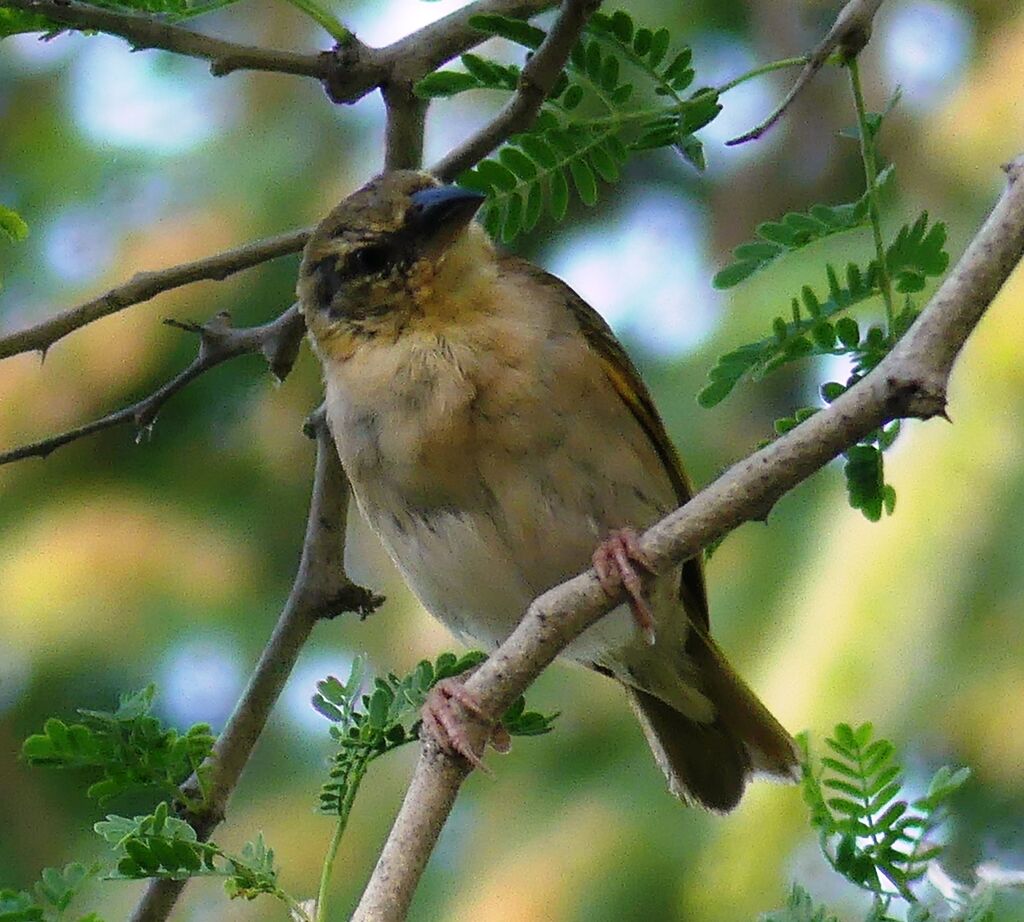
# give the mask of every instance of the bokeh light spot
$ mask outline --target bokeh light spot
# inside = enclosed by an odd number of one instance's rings
[[[157,684],[160,692],[156,704],[171,723],[183,729],[196,722],[207,722],[217,730],[224,724],[242,688],[243,678],[236,646],[225,638],[207,636],[186,641],[168,649],[158,670]]]
[[[880,61],[887,82],[902,86],[904,102],[911,108],[928,109],[944,100],[958,85],[971,56],[973,41],[973,24],[968,14],[953,4],[936,0],[910,0],[894,6],[889,15],[882,20]]]
[[[222,128],[228,112],[228,98],[220,82],[210,79],[203,62],[152,51],[132,54],[123,41],[98,35],[85,45],[75,60],[71,76],[73,114],[83,132],[95,143],[165,154],[181,153],[206,141]]]
[[[653,355],[674,356],[694,348],[710,333],[718,314],[719,295],[710,286],[711,269],[704,251],[703,236],[704,219],[699,209],[692,203],[666,191],[660,194],[652,190],[633,200],[622,215],[563,236],[549,261],[552,270],[603,315],[615,331]]]

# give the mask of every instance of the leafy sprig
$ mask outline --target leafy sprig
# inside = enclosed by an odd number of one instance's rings
[[[88,866],[74,861],[62,868],[47,867],[43,870],[40,879],[34,886],[32,893],[7,889],[0,890],[0,922],[56,922],[63,919],[72,902],[84,886],[99,873],[99,865]],[[78,917],[78,922],[103,922],[96,914],[90,914]]]
[[[942,846],[935,840],[935,833],[944,820],[949,799],[969,779],[969,769],[940,768],[933,776],[924,796],[910,800],[903,789],[903,770],[895,758],[895,747],[888,740],[876,738],[871,724],[865,723],[855,729],[843,722],[825,741],[830,753],[812,764],[806,733],[799,741],[804,752],[803,793],[810,810],[810,824],[818,831],[821,850],[831,866],[853,884],[874,896],[874,919],[887,919],[890,906],[896,897],[912,905],[919,902],[912,886],[926,874],[929,864],[942,854]]]
[[[140,691],[123,695],[115,712],[79,709],[80,722],[69,724],[57,718],[46,720],[42,733],[30,736],[23,744],[22,754],[32,764],[83,770],[99,779],[88,788],[87,795],[102,804],[124,793],[141,789],[154,789],[174,799],[188,801],[179,786],[194,772],[202,784],[204,773],[203,763],[211,751],[215,739],[206,723],[195,724],[184,733],[164,726],[152,712],[156,686],[150,685]]]
[[[769,266],[783,256],[790,254],[828,237],[864,227],[869,222],[869,197],[866,191],[857,201],[838,205],[814,205],[806,212],[790,212],[779,220],[764,222],[757,227],[755,239],[736,247],[733,252],[733,262],[723,268],[715,275],[713,283],[716,288],[729,289]],[[877,184],[880,188],[888,186],[895,173],[891,164],[878,177]]]
[[[840,723],[826,741],[829,754],[816,758],[810,754],[807,733],[797,738],[803,753],[803,793],[810,810],[810,823],[818,833],[821,850],[830,865],[856,887],[872,895],[871,906],[864,922],[1007,922],[1018,914],[1001,915],[996,907],[1014,901],[1012,890],[984,881],[971,888],[949,880],[950,887],[942,892],[930,887],[919,895],[915,888],[931,869],[948,878],[936,865],[944,850],[937,834],[947,816],[949,801],[970,777],[969,769],[942,767],[932,777],[924,795],[913,799],[904,788],[903,771],[895,756],[895,747],[888,740],[876,737],[870,723],[855,728]],[[837,915],[815,902],[806,889],[794,883],[785,908],[761,915],[760,922],[837,922]]]
[[[487,658],[483,652],[472,651],[460,656],[445,652],[433,662],[424,660],[401,678],[393,673],[374,679],[364,694],[363,687],[366,682],[364,657],[356,657],[344,683],[332,675],[319,683],[311,704],[331,722],[329,733],[338,746],[331,760],[329,777],[320,792],[320,809],[337,817],[335,832],[324,861],[317,903],[317,922],[327,919],[328,888],[337,854],[356,795],[371,763],[382,756],[420,738],[422,726],[420,713],[431,690],[442,680],[457,677],[480,665]],[[510,736],[534,736],[549,732],[557,714],[546,715],[527,709],[522,695],[502,717],[502,727]]]
[[[117,858],[116,870],[107,879],[155,879],[179,880],[205,876],[224,878],[225,893],[232,899],[240,898],[251,900],[261,895],[272,896],[287,905],[295,918],[308,919],[300,904],[279,886],[273,851],[266,845],[261,832],[253,841],[245,843],[239,855],[231,855],[213,842],[200,842],[191,824],[171,815],[167,802],[161,802],[152,814],[130,818],[111,814],[93,828],[112,848]]]
[[[619,10],[612,15],[594,14],[530,131],[512,136],[495,157],[487,158],[457,178],[457,182],[488,194],[482,220],[492,235],[507,242],[534,228],[545,211],[557,222],[564,218],[573,192],[588,207],[598,200],[601,183],[616,183],[632,152],[672,146],[699,169],[704,167],[704,150],[694,133],[714,119],[721,109],[716,89],[701,89],[687,97],[683,95],[693,82],[692,52],[685,47],[671,54],[669,30],[638,27],[628,13]],[[467,53],[461,59],[465,71],[438,71],[421,80],[415,89],[423,97],[451,96],[477,88],[513,92],[519,84],[521,69]],[[536,26],[493,13],[470,18],[475,28],[535,51],[547,34]],[[653,100],[650,106],[638,104],[637,78],[645,83]]]
[[[860,143],[866,190],[855,202],[836,206],[814,205],[806,212],[786,214],[782,219],[758,225],[756,239],[735,248],[732,262],[717,273],[713,283],[719,288],[731,288],[782,258],[829,236],[870,226],[877,256],[864,268],[850,262],[842,274],[831,264],[825,266],[828,285],[827,297],[805,284],[791,302],[791,320],[777,315],[769,337],[740,346],[720,357],[709,373],[709,381],[697,397],[701,406],[712,407],[726,398],[743,378],[756,379],[789,363],[815,356],[843,356],[851,361],[851,372],[845,383],[828,381],[819,388],[824,402],[830,404],[880,362],[917,317],[918,310],[911,295],[924,289],[928,279],[942,275],[948,267],[945,224],[930,222],[926,211],[912,223],[903,225],[889,245],[884,244],[879,208],[882,190],[892,181],[893,166],[878,171],[877,138],[885,119],[899,100],[898,90],[881,113],[866,112],[855,62],[849,62],[858,128],[850,135]],[[898,419],[845,452],[844,472],[849,503],[872,522],[895,510],[895,487],[885,482],[883,453],[901,432]],[[871,325],[864,334],[850,311],[878,297],[884,302],[885,326]],[[814,407],[804,407],[774,423],[775,434],[786,433],[816,412]],[[905,296],[902,309],[896,308],[894,292]]]

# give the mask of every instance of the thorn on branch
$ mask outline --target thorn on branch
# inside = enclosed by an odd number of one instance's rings
[[[248,328],[233,328],[229,312],[220,312],[204,324],[167,319],[165,324],[200,336],[199,352],[188,366],[153,392],[135,403],[78,427],[25,446],[0,453],[0,465],[30,457],[45,458],[57,448],[94,433],[128,423],[136,427],[136,444],[141,444],[144,435],[150,435],[158,413],[171,397],[208,370],[228,360],[244,354],[259,353],[264,355],[273,374],[280,380],[287,376],[297,356],[305,330],[305,323],[295,304],[277,318],[264,325]]]
[[[360,621],[364,621],[386,601],[386,597],[354,583],[350,583],[334,597],[324,602],[324,610],[330,612],[320,615],[321,620],[331,620],[345,613],[353,613],[357,615]]]

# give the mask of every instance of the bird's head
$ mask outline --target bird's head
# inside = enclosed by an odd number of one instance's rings
[[[451,294],[465,278],[491,262],[492,247],[484,231],[471,220],[485,198],[480,193],[454,186],[443,185],[426,172],[396,171],[382,174],[341,202],[315,229],[304,250],[297,288],[299,300],[309,329],[322,356],[344,358],[358,343],[371,339],[395,340],[411,323],[445,311]]]

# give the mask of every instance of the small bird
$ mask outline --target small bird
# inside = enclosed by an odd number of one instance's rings
[[[571,643],[563,655],[621,683],[673,794],[717,812],[734,808],[752,774],[797,780],[799,759],[792,739],[730,666],[711,638],[702,564],[696,558],[652,579],[635,535],[687,501],[692,491],[649,393],[625,351],[601,317],[563,282],[527,262],[498,252],[474,218],[484,197],[473,190],[441,184],[427,172],[395,171],[377,177],[337,206],[316,228],[304,250],[296,291],[324,373],[327,419],[359,508],[424,606],[456,634],[493,650],[511,633],[533,598],[593,564],[609,595],[623,586],[630,597]],[[472,696],[455,680],[431,697],[423,723],[447,749],[478,760],[461,736],[451,698],[473,709]]]

